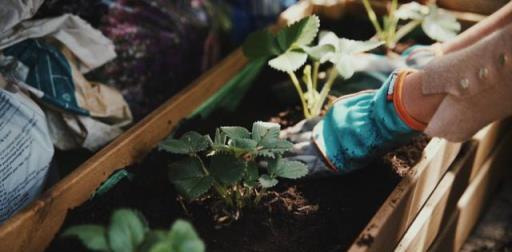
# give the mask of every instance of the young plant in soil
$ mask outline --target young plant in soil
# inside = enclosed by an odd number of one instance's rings
[[[182,196],[190,200],[200,199],[203,195],[210,196],[214,194],[223,202],[226,209],[232,213],[229,217],[237,219],[242,209],[248,207],[257,206],[267,189],[278,184],[278,178],[296,179],[305,176],[308,172],[307,167],[302,163],[283,159],[282,154],[292,148],[292,143],[279,138],[280,128],[279,124],[263,122],[255,122],[252,127],[252,132],[242,127],[221,127],[217,129],[213,140],[207,135],[202,135],[196,132],[185,133],[180,139],[169,138],[160,143],[160,149],[176,154],[184,155],[182,159],[169,165],[169,176],[171,181]]]
[[[243,51],[250,60],[255,60],[263,58],[271,58],[268,63],[274,69],[287,73],[295,88],[300,98],[305,118],[312,118],[320,115],[330,90],[338,75],[346,79],[353,75],[352,59],[356,54],[371,50],[383,44],[377,41],[356,41],[338,37],[332,32],[321,32],[317,44],[312,44],[319,32],[320,22],[318,17],[313,15],[305,18],[281,30],[275,35],[267,30],[258,31],[251,34],[243,44]],[[328,76],[323,84],[319,83],[319,70],[323,64],[332,65],[328,71]],[[302,84],[297,76],[297,72],[302,66]]]
[[[433,4],[427,6],[414,2],[404,4],[398,7],[398,0],[392,0],[388,7],[388,14],[383,17],[383,21],[381,26],[369,0],[363,0],[363,4],[367,12],[369,18],[376,31],[376,37],[385,44],[388,49],[393,49],[400,40],[416,28],[421,25],[422,29],[427,36],[434,40],[443,42],[453,38],[460,32],[461,26],[453,15],[445,11],[438,8]],[[401,25],[398,24],[402,21],[406,22]]]
[[[89,249],[94,251],[115,252],[158,252],[162,251],[185,252],[205,252],[205,246],[203,242],[199,237],[190,223],[183,220],[179,220],[175,221],[170,230],[150,230],[144,218],[139,213],[129,209],[118,209],[112,214],[110,223],[107,227],[99,225],[83,225],[73,226],[64,231],[62,237],[76,237]]]

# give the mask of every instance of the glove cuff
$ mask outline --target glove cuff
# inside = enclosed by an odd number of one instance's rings
[[[417,72],[417,70],[411,69],[401,69],[396,74],[396,78],[391,87],[389,92],[393,92],[388,94],[388,99],[393,101],[394,107],[400,119],[408,126],[412,129],[419,131],[423,131],[427,125],[411,116],[407,111],[404,105],[403,98],[403,93],[404,81],[406,76],[412,73]]]

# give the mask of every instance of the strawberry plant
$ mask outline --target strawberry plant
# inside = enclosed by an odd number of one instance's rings
[[[267,30],[258,31],[251,34],[243,44],[243,51],[250,60],[255,60],[263,58],[270,58],[268,64],[274,69],[287,73],[300,98],[305,118],[311,118],[319,115],[324,105],[329,92],[338,75],[345,79],[350,78],[353,74],[352,60],[355,55],[375,48],[383,43],[376,41],[357,41],[337,37],[333,32],[321,32],[317,44],[312,45],[319,32],[320,22],[318,17],[314,15],[306,17],[274,34]],[[328,76],[323,84],[319,84],[319,70],[322,63],[332,65],[328,71]],[[296,73],[303,65],[301,83]],[[310,63],[306,64],[309,58]]]
[[[162,251],[173,252],[204,252],[205,248],[204,244],[195,231],[191,224],[183,220],[179,220],[175,221],[170,230],[150,230],[144,218],[137,212],[127,209],[119,209],[112,214],[109,226],[93,225],[80,225],[71,227],[64,231],[62,237],[76,237],[89,249],[94,251],[115,252],[158,252]]]
[[[398,7],[398,0],[392,0],[388,9],[388,14],[384,16],[382,26],[379,22],[369,0],[363,0],[363,4],[367,12],[369,18],[376,31],[376,35],[380,41],[383,41],[388,48],[394,48],[397,42],[420,25],[427,36],[434,40],[442,42],[449,40],[456,36],[461,29],[461,25],[457,21],[455,17],[447,12],[438,8],[433,4],[427,6],[414,2],[404,4]],[[404,24],[399,26],[399,21],[408,21]]]
[[[176,154],[184,155],[181,159],[169,165],[169,178],[181,195],[190,200],[197,199],[209,192],[216,194],[225,204],[230,209],[238,211],[245,207],[257,205],[266,189],[275,186],[280,178],[295,179],[305,176],[308,171],[305,165],[296,161],[289,161],[282,158],[283,153],[291,149],[293,145],[289,142],[279,138],[280,126],[274,123],[254,122],[251,132],[244,127],[221,127],[217,129],[213,140],[207,135],[202,135],[196,132],[188,132],[178,139],[168,138],[160,144],[160,149]]]

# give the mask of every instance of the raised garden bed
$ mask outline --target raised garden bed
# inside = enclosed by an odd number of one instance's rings
[[[67,220],[66,225],[92,222],[105,223],[114,208],[126,206],[143,211],[152,227],[168,227],[175,218],[180,217],[191,219],[208,246],[208,251],[270,251],[337,251],[344,249],[355,251],[387,251],[393,249],[454,159],[461,145],[433,138],[420,156],[416,158],[417,164],[410,168],[403,178],[397,175],[389,164],[379,160],[368,168],[344,177],[316,180],[282,183],[276,190],[278,202],[268,201],[264,208],[249,212],[237,222],[217,230],[212,223],[211,213],[202,205],[189,206],[188,214],[176,200],[176,194],[167,179],[166,166],[171,157],[167,154],[154,151],[145,156],[160,141],[175,128],[180,120],[190,114],[208,98],[215,93],[243,67],[246,61],[240,51],[236,51],[192,85],[181,92],[49,190],[40,199],[5,223],[0,229],[0,247],[10,251],[43,251],[60,228],[69,209],[75,208],[87,200],[94,191],[113,171],[128,166],[136,175],[133,181],[125,181],[106,194],[75,209]],[[247,126],[255,120],[269,120],[290,109],[266,96],[271,84],[278,80],[268,81],[265,74],[235,112],[218,111],[205,120],[193,120],[181,126],[179,130],[192,129],[205,133],[220,125],[238,125]],[[316,8],[303,2],[285,14],[296,18],[312,13]],[[70,245],[77,252],[75,244],[59,240],[50,246],[50,251],[60,251]],[[289,124],[296,121],[293,116],[285,118]],[[361,186],[363,180],[366,186]]]

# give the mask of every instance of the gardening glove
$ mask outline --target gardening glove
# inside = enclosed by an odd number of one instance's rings
[[[362,72],[373,73],[375,72],[388,74],[400,68],[406,68],[421,69],[427,65],[431,61],[435,58],[440,56],[443,54],[439,43],[437,43],[429,46],[421,45],[415,45],[407,49],[400,55],[392,55],[388,56],[366,53],[360,54],[354,59],[353,64],[356,72]]]
[[[294,150],[287,158],[304,162],[308,167],[312,176],[329,174],[344,174],[365,166],[376,156],[381,155],[416,136],[425,126],[408,115],[403,108],[401,97],[403,78],[414,70],[401,70],[391,74],[381,87],[377,90],[365,91],[341,97],[335,101],[332,106],[321,120],[317,119],[303,121],[291,128],[284,130],[282,136],[294,143]]]

